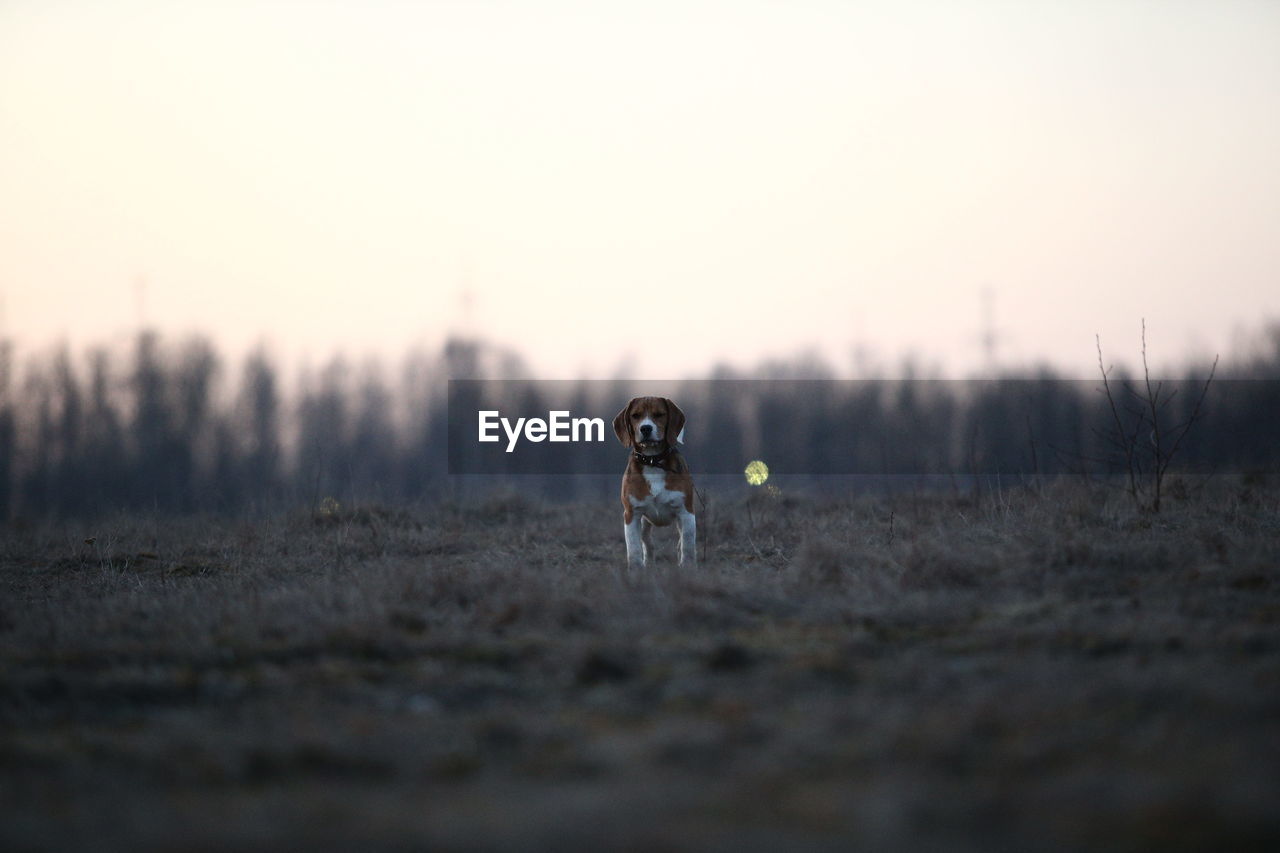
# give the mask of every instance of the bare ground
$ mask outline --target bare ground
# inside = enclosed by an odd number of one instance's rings
[[[119,518],[95,524],[10,525],[0,540],[0,841],[4,849],[840,850],[1273,849],[1280,840],[1280,512],[1277,491],[1261,484],[1176,485],[1165,513],[1138,514],[1117,494],[1077,485],[971,496],[915,495],[822,502],[766,492],[713,505],[701,520],[707,558],[694,569],[672,566],[672,537],[659,535],[659,566],[638,574],[620,570],[621,526],[612,505],[550,506],[513,498],[403,510],[336,507],[264,520]]]

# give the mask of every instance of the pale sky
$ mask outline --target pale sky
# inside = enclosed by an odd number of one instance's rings
[[[75,347],[123,338],[145,320],[171,333],[205,331],[235,354],[267,339],[279,353],[397,355],[414,346],[433,348],[464,321],[462,291],[471,292],[470,328],[522,352],[542,377],[699,374],[717,357],[742,366],[807,347],[844,369],[860,344],[890,363],[910,351],[958,376],[981,365],[982,290],[992,290],[1003,363],[1044,360],[1088,376],[1097,332],[1117,355],[1136,350],[1139,320],[1146,317],[1154,358],[1231,351],[1233,336],[1280,314],[1280,3],[1197,0],[1073,2],[349,2],[0,0],[0,277],[6,331],[28,350],[65,338]]]

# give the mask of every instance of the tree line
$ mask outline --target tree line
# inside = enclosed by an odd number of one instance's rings
[[[168,340],[151,331],[139,333],[126,351],[98,348],[76,355],[65,346],[17,366],[13,345],[0,341],[0,519],[89,516],[118,511],[256,513],[318,504],[327,499],[349,503],[403,504],[457,495],[460,478],[449,472],[447,379],[527,378],[530,374],[516,352],[482,340],[449,339],[437,352],[410,355],[393,375],[374,364],[359,365],[340,357],[288,378],[264,351],[253,353],[233,368],[205,339]],[[1063,379],[1050,370],[1013,371],[985,381],[836,381],[833,369],[801,356],[742,374],[720,366],[702,380],[676,382],[670,395],[697,417],[694,470],[728,474],[759,457],[780,473],[888,478],[909,476],[1034,477],[1116,474],[1144,440],[1143,377],[1116,370],[1109,375],[1117,410],[1130,421],[1118,423],[1095,382]],[[1219,368],[1201,416],[1179,447],[1179,465],[1192,471],[1266,476],[1277,469],[1274,417],[1280,412],[1280,325],[1274,325],[1255,354]],[[1193,365],[1167,384],[1160,416],[1172,431],[1187,420],[1209,366]],[[607,383],[562,383],[574,401],[622,406],[629,386],[626,380]],[[617,487],[590,477],[542,477],[536,487],[554,497],[577,497]],[[529,411],[545,411],[553,400],[524,399]],[[473,488],[492,487],[503,478],[481,477]]]

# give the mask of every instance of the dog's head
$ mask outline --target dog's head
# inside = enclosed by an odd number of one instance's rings
[[[664,446],[673,446],[677,443],[683,443],[684,412],[668,398],[649,396],[633,398],[614,419],[613,424],[616,435],[625,448],[638,447],[658,451]]]

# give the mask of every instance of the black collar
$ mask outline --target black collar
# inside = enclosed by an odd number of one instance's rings
[[[653,455],[648,455],[641,453],[639,449],[635,449],[632,454],[635,459],[643,465],[654,466],[660,466],[664,463],[671,452],[672,448],[668,446],[663,449],[661,453]]]

